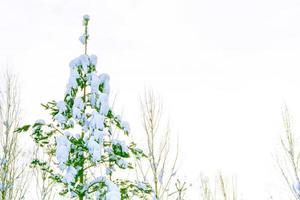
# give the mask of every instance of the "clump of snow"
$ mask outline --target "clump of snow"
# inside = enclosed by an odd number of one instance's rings
[[[73,119],[70,119],[66,122],[67,124],[68,125],[71,127],[74,127],[75,123]]]
[[[76,58],[72,60],[71,61],[69,65],[71,70],[73,70],[77,68],[80,64],[80,62],[79,58]]]
[[[73,107],[72,112],[72,116],[73,114],[74,119],[81,119],[81,110],[76,107]]]
[[[81,110],[85,109],[84,108],[84,104],[83,101],[81,97],[79,97],[74,100],[74,105],[73,106]]]
[[[70,74],[69,80],[67,84],[67,94],[68,92],[69,94],[72,89],[76,89],[78,85],[77,82],[77,78],[79,78],[79,75],[77,69],[71,69]]]
[[[109,82],[110,78],[108,74],[102,73],[104,74],[102,74],[99,76],[101,84],[102,83]]]
[[[56,157],[61,166],[62,166],[67,162],[69,155],[71,143],[70,142],[66,136],[63,135],[56,138],[57,147],[56,145]]]
[[[79,58],[80,62],[84,72],[87,73],[89,64],[91,63],[89,63],[89,59],[88,55],[81,55]]]
[[[121,199],[120,194],[120,192],[116,191],[111,191],[107,193],[106,196],[106,200],[120,200]]]
[[[79,41],[84,45],[85,45],[88,38],[88,35],[84,34],[79,37]]]
[[[67,120],[65,116],[60,113],[59,113],[55,115],[54,118],[56,120],[62,125],[62,124],[66,123]]]
[[[96,191],[94,195],[96,197],[93,199],[100,199],[100,197],[101,193],[98,191]]]
[[[91,92],[93,93],[97,93],[99,90],[100,80],[96,73],[92,73],[94,74],[91,74],[91,84],[90,82],[91,86]]]
[[[64,134],[64,136],[68,137],[72,136],[71,132],[67,131],[65,131]]]
[[[93,136],[95,140],[96,141],[100,143],[102,143],[104,138],[104,131],[94,130],[93,132]]]
[[[89,126],[90,128],[94,130],[94,129],[98,129],[103,130],[104,128],[104,116],[95,111],[93,111]]]
[[[38,119],[40,120],[36,120],[35,123],[36,124],[44,125],[45,123],[46,122],[42,119]]]
[[[99,95],[98,104],[100,108],[100,113],[103,115],[107,115],[109,110],[108,95],[105,93],[100,93]]]
[[[143,190],[146,190],[147,189],[147,185],[146,184],[142,182],[138,182],[137,185],[137,187]]]
[[[128,168],[128,162],[125,160],[121,159],[117,161],[117,163],[119,167],[124,169]]]
[[[75,192],[71,191],[70,192],[70,196],[71,198],[75,198],[77,195]]]
[[[108,192],[106,194],[106,200],[120,200],[121,198],[120,192],[118,187],[111,181],[107,180],[105,183],[108,189]]]
[[[122,121],[121,126],[124,130],[124,131],[129,132],[130,132],[130,130],[129,123],[126,121]]]
[[[96,94],[92,94],[94,93],[90,94],[89,99],[90,102],[93,107],[95,107],[96,101],[97,99]]]
[[[100,160],[101,158],[101,147],[99,143],[97,143],[92,137],[88,140],[87,144],[89,151],[92,156],[94,162],[96,162]]]
[[[114,145],[120,145],[122,150],[122,152],[128,152],[128,150],[129,150],[127,145],[125,141],[122,141],[117,139],[113,139],[112,142]]]
[[[103,182],[107,181],[106,180],[106,178],[102,176],[98,176],[100,177],[95,178],[93,181],[88,184],[88,186],[90,186],[96,183]]]
[[[75,181],[75,176],[77,175],[77,171],[73,166],[69,166],[66,168],[66,172],[64,176],[63,181],[66,183],[70,183]]]
[[[64,101],[59,101],[59,103],[58,101],[56,105],[59,111],[59,113],[64,113],[67,109],[66,105]]]
[[[103,92],[109,95],[110,89],[109,82],[110,78],[108,74],[102,74],[99,76],[100,84],[104,84],[104,88]]]
[[[102,103],[107,103],[108,101],[108,94],[104,93],[100,93],[99,96],[99,101],[102,105]]]
[[[101,182],[105,183],[106,179],[107,181],[106,177],[102,176],[100,176],[96,178],[89,183],[84,186],[83,191],[89,190],[88,189],[89,187],[93,185]],[[101,195],[100,191],[95,192],[96,195],[95,196]]]
[[[90,59],[90,64],[91,64],[95,66],[96,66],[97,62],[97,56],[96,55],[92,55],[88,58]]]

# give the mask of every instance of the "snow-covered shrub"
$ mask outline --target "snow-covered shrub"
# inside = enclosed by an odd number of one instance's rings
[[[87,55],[88,25],[90,19],[87,15],[83,17],[84,33],[79,39],[84,46],[85,54],[73,59],[70,63],[70,75],[64,98],[60,101],[52,101],[42,105],[50,114],[53,122],[47,123],[43,120],[38,120],[32,125],[26,125],[18,129],[19,132],[26,131],[31,131],[31,135],[37,145],[44,148],[47,153],[55,158],[49,163],[42,160],[36,159],[32,161],[32,165],[39,168],[45,172],[57,183],[62,185],[61,195],[69,195],[71,198],[84,199],[118,200],[123,199],[143,198],[152,191],[151,187],[146,183],[130,180],[127,175],[132,166],[133,159],[139,159],[145,156],[142,150],[137,148],[135,142],[129,142],[128,135],[130,131],[128,123],[122,120],[120,116],[115,115],[113,111],[109,106],[109,76],[106,74],[97,74],[96,70],[97,58],[95,55]],[[121,171],[126,172],[126,178],[124,178]]]

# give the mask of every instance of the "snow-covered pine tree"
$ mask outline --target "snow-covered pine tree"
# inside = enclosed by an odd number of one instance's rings
[[[109,76],[106,74],[97,74],[96,70],[97,56],[87,54],[87,47],[89,36],[88,31],[89,15],[83,16],[84,33],[79,39],[84,46],[84,54],[75,59],[70,62],[70,76],[63,101],[52,101],[42,105],[46,110],[50,111],[52,122],[47,124],[44,120],[38,120],[32,125],[26,125],[18,129],[17,132],[29,131],[36,144],[43,148],[48,154],[56,158],[49,163],[42,160],[36,159],[32,161],[32,165],[48,173],[50,179],[62,185],[61,195],[70,195],[70,197],[78,199],[123,200],[138,198],[145,199],[147,195],[153,191],[147,183],[132,180],[127,176],[128,170],[133,167],[132,163],[133,159],[139,159],[145,156],[142,150],[137,148],[135,143],[129,141],[128,135],[130,131],[128,123],[115,114],[109,106]],[[126,172],[126,178],[123,178],[121,171]]]

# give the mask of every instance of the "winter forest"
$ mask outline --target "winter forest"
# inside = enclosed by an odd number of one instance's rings
[[[299,23],[300,3],[294,0],[283,1],[257,0],[252,1],[160,0],[149,1],[141,0],[106,1],[86,0],[47,0],[9,1],[0,0],[1,25],[0,68],[0,200],[11,200],[170,200],[300,200],[300,81],[299,77],[300,33]]]

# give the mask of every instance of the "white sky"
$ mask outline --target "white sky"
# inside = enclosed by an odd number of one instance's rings
[[[181,147],[181,172],[190,180],[194,180],[202,172],[208,173],[217,172],[220,168],[228,176],[233,175],[237,176],[240,191],[244,199],[253,200],[267,199],[271,190],[275,196],[282,192],[282,187],[277,184],[280,176],[275,170],[275,162],[271,155],[278,149],[279,136],[282,132],[281,109],[286,102],[294,117],[295,131],[300,124],[300,80],[299,76],[300,56],[300,0],[166,0],[66,0],[0,0],[0,39],[0,71],[8,64],[20,75],[23,98],[24,116],[26,121],[34,120],[42,115],[41,102],[62,99],[68,76],[68,64],[71,59],[83,53],[78,38],[82,32],[81,19],[82,15],[87,13],[91,16],[89,52],[97,55],[99,59],[98,71],[110,74],[113,93],[117,95],[117,105],[131,125],[132,130],[137,135],[141,131],[138,99],[145,87],[151,87],[160,94],[164,101],[165,109],[170,118],[174,135],[179,134]],[[192,193],[197,193],[195,186]]]

